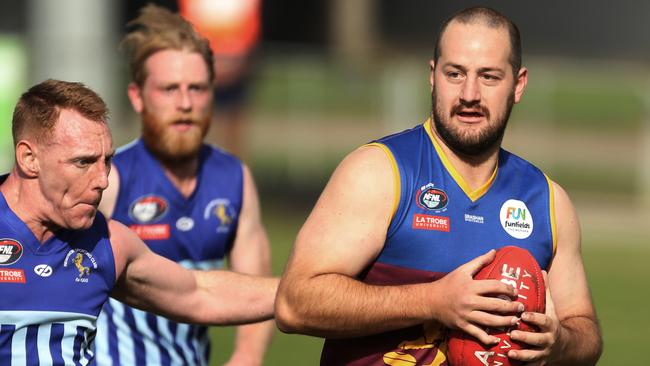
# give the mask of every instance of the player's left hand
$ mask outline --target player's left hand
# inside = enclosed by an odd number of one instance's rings
[[[515,350],[508,351],[508,357],[517,360],[526,362],[526,365],[545,365],[554,353],[559,345],[558,340],[560,336],[561,326],[550,293],[548,281],[548,276],[546,271],[542,271],[546,286],[546,309],[545,314],[529,312],[522,313],[521,320],[538,328],[540,332],[527,332],[519,330],[513,330],[510,335],[511,339],[523,343],[530,345],[530,349]]]

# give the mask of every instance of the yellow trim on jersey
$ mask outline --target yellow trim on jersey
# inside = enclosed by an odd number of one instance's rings
[[[394,180],[394,197],[392,211],[389,222],[392,222],[397,210],[399,204],[401,193],[401,182],[398,165],[392,153],[389,148],[385,145],[381,143],[377,142],[373,142],[362,146],[363,147],[369,147],[374,146],[379,148],[385,152],[388,157],[392,167]]]
[[[550,178],[545,174],[544,175],[548,183],[549,189],[549,201],[550,219],[552,235],[553,249],[553,256],[556,252],[557,242],[556,215],[555,214],[554,191],[553,184]]]
[[[462,176],[457,171],[453,166],[447,157],[434,136],[431,126],[432,122],[429,118],[424,124],[425,129],[431,140],[438,155],[444,166],[452,177],[472,202],[474,202],[484,195],[490,188],[496,177],[498,169],[498,162],[491,176],[485,184],[475,190],[472,191],[470,187]]]

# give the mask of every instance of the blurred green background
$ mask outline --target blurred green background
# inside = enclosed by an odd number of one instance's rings
[[[650,318],[645,311],[650,275],[650,125],[650,24],[646,19],[650,11],[650,2],[629,0],[612,3],[602,0],[565,2],[556,0],[537,3],[485,1],[479,3],[494,7],[514,19],[523,33],[524,63],[529,69],[529,85],[522,102],[514,107],[504,146],[537,165],[569,192],[578,211],[583,229],[583,252],[593,297],[603,330],[605,349],[599,365],[650,365],[650,357],[646,351],[645,329],[650,329]],[[428,65],[439,22],[454,11],[477,2],[461,1],[454,2],[370,0],[263,0],[263,34],[254,65],[250,99],[246,109],[245,139],[242,155],[255,174],[262,202],[264,220],[272,241],[274,274],[281,274],[298,230],[338,162],[350,151],[370,140],[411,127],[427,119],[430,109]],[[0,170],[7,171],[12,162],[10,125],[11,111],[19,94],[30,85],[49,77],[81,81],[98,91],[106,99],[112,112],[111,124],[116,145],[122,145],[137,136],[140,126],[126,99],[127,69],[117,47],[124,25],[147,0],[0,0]],[[322,339],[276,333],[265,362],[269,365],[317,365]],[[232,329],[214,328],[213,365],[226,361],[232,346]],[[217,122],[210,142],[221,143],[220,126]],[[174,8],[175,0],[151,1]]]

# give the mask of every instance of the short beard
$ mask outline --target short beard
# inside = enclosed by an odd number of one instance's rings
[[[168,127],[170,121],[159,121],[156,116],[150,113],[145,109],[142,113],[142,137],[145,144],[156,158],[169,165],[175,165],[184,164],[198,157],[203,142],[203,138],[206,136],[210,122],[209,118],[202,120],[192,120],[192,123],[199,126],[199,130],[187,133],[175,135]]]
[[[505,112],[492,118],[489,110],[481,106],[482,112],[489,123],[487,127],[475,136],[467,136],[457,129],[450,125],[449,121],[462,106],[458,105],[453,107],[447,119],[444,119],[441,111],[437,102],[435,90],[432,93],[432,117],[437,132],[447,146],[456,152],[466,156],[475,157],[483,155],[501,144],[507,125],[514,103],[514,89],[508,98],[506,105]]]

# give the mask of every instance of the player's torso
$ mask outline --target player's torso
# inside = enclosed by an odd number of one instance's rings
[[[499,156],[499,166],[491,179],[484,187],[471,191],[435,144],[429,127],[419,126],[411,130],[379,140],[379,147],[384,148],[394,158],[395,166],[399,172],[400,198],[389,228],[384,248],[376,260],[361,277],[364,282],[379,285],[393,285],[428,282],[438,279],[463,264],[493,248],[511,245],[527,248],[535,257],[542,268],[548,268],[553,252],[553,231],[551,213],[549,182],[539,170],[521,159],[502,150]],[[323,353],[323,364],[374,365],[394,364],[398,362],[421,365],[442,365],[445,361],[444,352],[438,352],[438,347],[444,348],[445,330],[437,324],[432,323],[359,339],[339,341],[327,341]]]
[[[75,362],[86,364],[93,357],[89,347],[95,335],[96,319],[115,282],[115,271],[113,255],[108,238],[108,232],[103,217],[97,217],[91,229],[75,232],[61,230],[53,237],[41,245],[26,226],[11,212],[2,197],[0,204],[0,360],[12,360],[13,364],[38,365],[61,365]]]
[[[234,243],[242,201],[243,178],[241,162],[234,157],[208,146],[202,148],[195,190],[189,197],[184,197],[165,175],[160,165],[146,149],[140,139],[119,150],[113,161],[120,175],[120,187],[112,218],[123,223],[137,233],[151,250],[188,268],[205,270],[221,268],[225,257]],[[98,365],[207,365],[210,345],[206,327],[178,323],[162,317],[130,307],[114,299],[109,299],[99,319],[96,345]]]
[[[195,190],[190,197],[184,197],[165,175],[161,167],[144,148],[140,141],[116,156],[114,162],[120,174],[120,190],[112,219],[122,222],[136,232],[154,252],[192,268],[203,268],[212,267],[227,254],[235,237],[242,200],[242,170],[239,161],[207,146],[203,147],[201,161]]]

